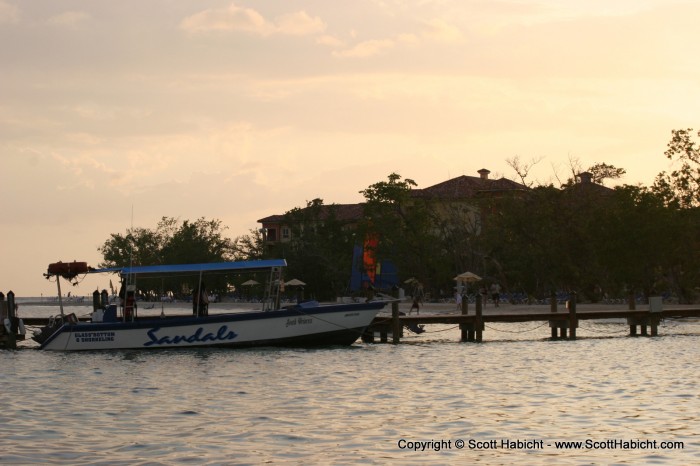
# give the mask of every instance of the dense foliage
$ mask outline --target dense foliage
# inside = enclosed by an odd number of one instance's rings
[[[660,293],[673,293],[682,300],[691,299],[693,287],[698,283],[699,245],[697,236],[700,220],[697,210],[676,210],[668,208],[659,194],[641,187],[622,186],[607,194],[581,192],[573,187],[563,191],[549,186],[535,188],[524,197],[503,202],[497,215],[489,223],[484,233],[487,254],[497,257],[504,268],[497,276],[510,290],[522,292],[538,298],[547,297],[552,290],[576,290],[588,299],[597,300],[607,297],[624,297],[631,293],[648,295]],[[486,266],[484,272],[488,275],[497,273]]]
[[[352,254],[356,233],[337,218],[337,205],[325,205],[321,199],[314,199],[304,208],[295,208],[285,214],[291,229],[290,241],[269,245],[266,253],[268,257],[277,257],[287,259],[288,266],[284,272],[284,279],[288,281],[293,278],[299,279],[307,284],[304,288],[305,298],[313,298],[321,300],[331,300],[345,292],[347,288],[352,264]],[[301,290],[287,290],[288,294],[299,292]]]
[[[391,260],[395,265],[404,279],[414,278],[426,284],[441,281],[440,274],[451,273],[450,262],[442,250],[441,233],[436,226],[437,218],[430,210],[424,199],[412,195],[412,189],[418,185],[411,179],[402,179],[400,175],[393,173],[388,176],[387,181],[381,181],[371,185],[361,192],[365,197],[364,218],[358,227],[358,236],[363,239],[370,236],[378,240],[374,252],[378,260]]]
[[[193,222],[186,220],[181,222],[175,218],[163,217],[155,229],[135,228],[127,230],[126,234],[112,234],[98,250],[102,253],[104,260],[99,266],[104,267],[112,267],[134,265],[180,264],[217,262],[231,260],[235,257],[233,243],[223,235],[224,228],[219,220],[208,220],[201,218]],[[171,293],[178,296],[187,294],[197,285],[198,277],[178,278],[171,278],[143,280],[137,284],[141,293],[156,296],[166,293]],[[209,290],[221,292],[227,290],[227,277],[214,277],[206,285]]]
[[[413,195],[416,183],[395,173],[361,191],[365,198],[362,221],[348,223],[338,218],[338,207],[316,199],[286,213],[286,223],[291,229],[290,242],[267,243],[258,229],[231,241],[224,237],[220,221],[200,219],[194,222],[163,218],[155,230],[133,228],[125,235],[113,234],[100,249],[104,257],[103,266],[134,264],[188,263],[285,257],[289,263],[284,279],[298,278],[307,283],[306,298],[332,299],[347,292],[352,266],[353,246],[365,244],[368,237],[378,239],[374,252],[378,260],[391,260],[398,268],[401,282],[415,277],[433,297],[450,296],[455,283],[452,277],[467,270],[483,276],[486,283],[499,282],[504,290],[540,299],[548,297],[552,291],[578,291],[585,299],[596,300],[633,294],[674,294],[681,302],[696,299],[700,283],[700,150],[690,129],[674,131],[665,154],[678,168],[658,175],[652,187],[622,185],[611,190],[602,186],[606,179],[619,179],[626,170],[600,162],[587,169],[593,183],[580,183],[574,176],[560,186],[540,185],[526,181],[529,166],[522,166],[517,159],[511,163],[526,188],[506,196],[474,198],[464,202],[442,202]],[[149,283],[147,288],[155,292],[184,290],[186,283]],[[228,285],[239,285],[242,277],[223,277],[214,285],[224,291]]]

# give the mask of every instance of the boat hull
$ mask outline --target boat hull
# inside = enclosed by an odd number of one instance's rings
[[[93,323],[89,322],[65,323],[41,344],[41,349],[55,351],[83,351],[96,350],[213,347],[298,346],[318,346],[349,345],[355,342],[381,309],[385,306],[385,302],[357,303],[307,307],[295,306],[275,311],[220,314],[203,317],[177,317],[140,319],[134,322]]]

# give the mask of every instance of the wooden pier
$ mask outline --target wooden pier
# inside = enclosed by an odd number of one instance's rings
[[[0,348],[5,349],[17,349],[17,341],[21,341],[25,339],[24,325],[16,315],[16,309],[14,293],[10,290],[7,295],[7,300],[5,300],[5,295],[0,291]]]
[[[548,322],[551,330],[551,339],[575,339],[579,321],[584,320],[626,319],[630,336],[658,336],[658,328],[661,321],[666,318],[700,317],[700,308],[662,309],[660,301],[653,300],[647,310],[637,310],[634,305],[630,305],[630,309],[588,310],[578,311],[575,296],[566,304],[566,312],[559,312],[555,301],[551,304],[549,312],[536,311],[530,312],[509,312],[502,310],[492,314],[484,314],[480,296],[476,297],[475,309],[473,313],[468,313],[468,303],[464,300],[461,313],[420,315],[402,315],[398,310],[398,302],[392,304],[392,317],[377,316],[361,337],[364,342],[375,342],[375,335],[379,334],[381,342],[388,342],[390,333],[392,343],[399,343],[405,328],[412,329],[431,324],[459,325],[461,332],[461,342],[482,342],[485,323]]]

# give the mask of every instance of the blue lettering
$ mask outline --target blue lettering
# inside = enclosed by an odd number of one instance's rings
[[[210,333],[202,335],[204,329],[200,327],[190,335],[178,335],[172,336],[168,335],[158,336],[157,333],[161,331],[160,327],[153,328],[147,332],[149,339],[143,346],[177,345],[183,341],[189,343],[206,342],[225,341],[235,339],[238,335],[233,331],[229,330],[226,325],[222,325],[218,330],[216,334]]]

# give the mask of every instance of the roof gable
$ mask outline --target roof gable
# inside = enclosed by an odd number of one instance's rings
[[[519,191],[527,189],[524,185],[505,178],[495,179],[489,179],[485,177],[476,177],[463,175],[458,177],[451,179],[423,189],[418,189],[413,191],[416,197],[432,198],[471,198],[486,193],[491,193],[509,191]]]

